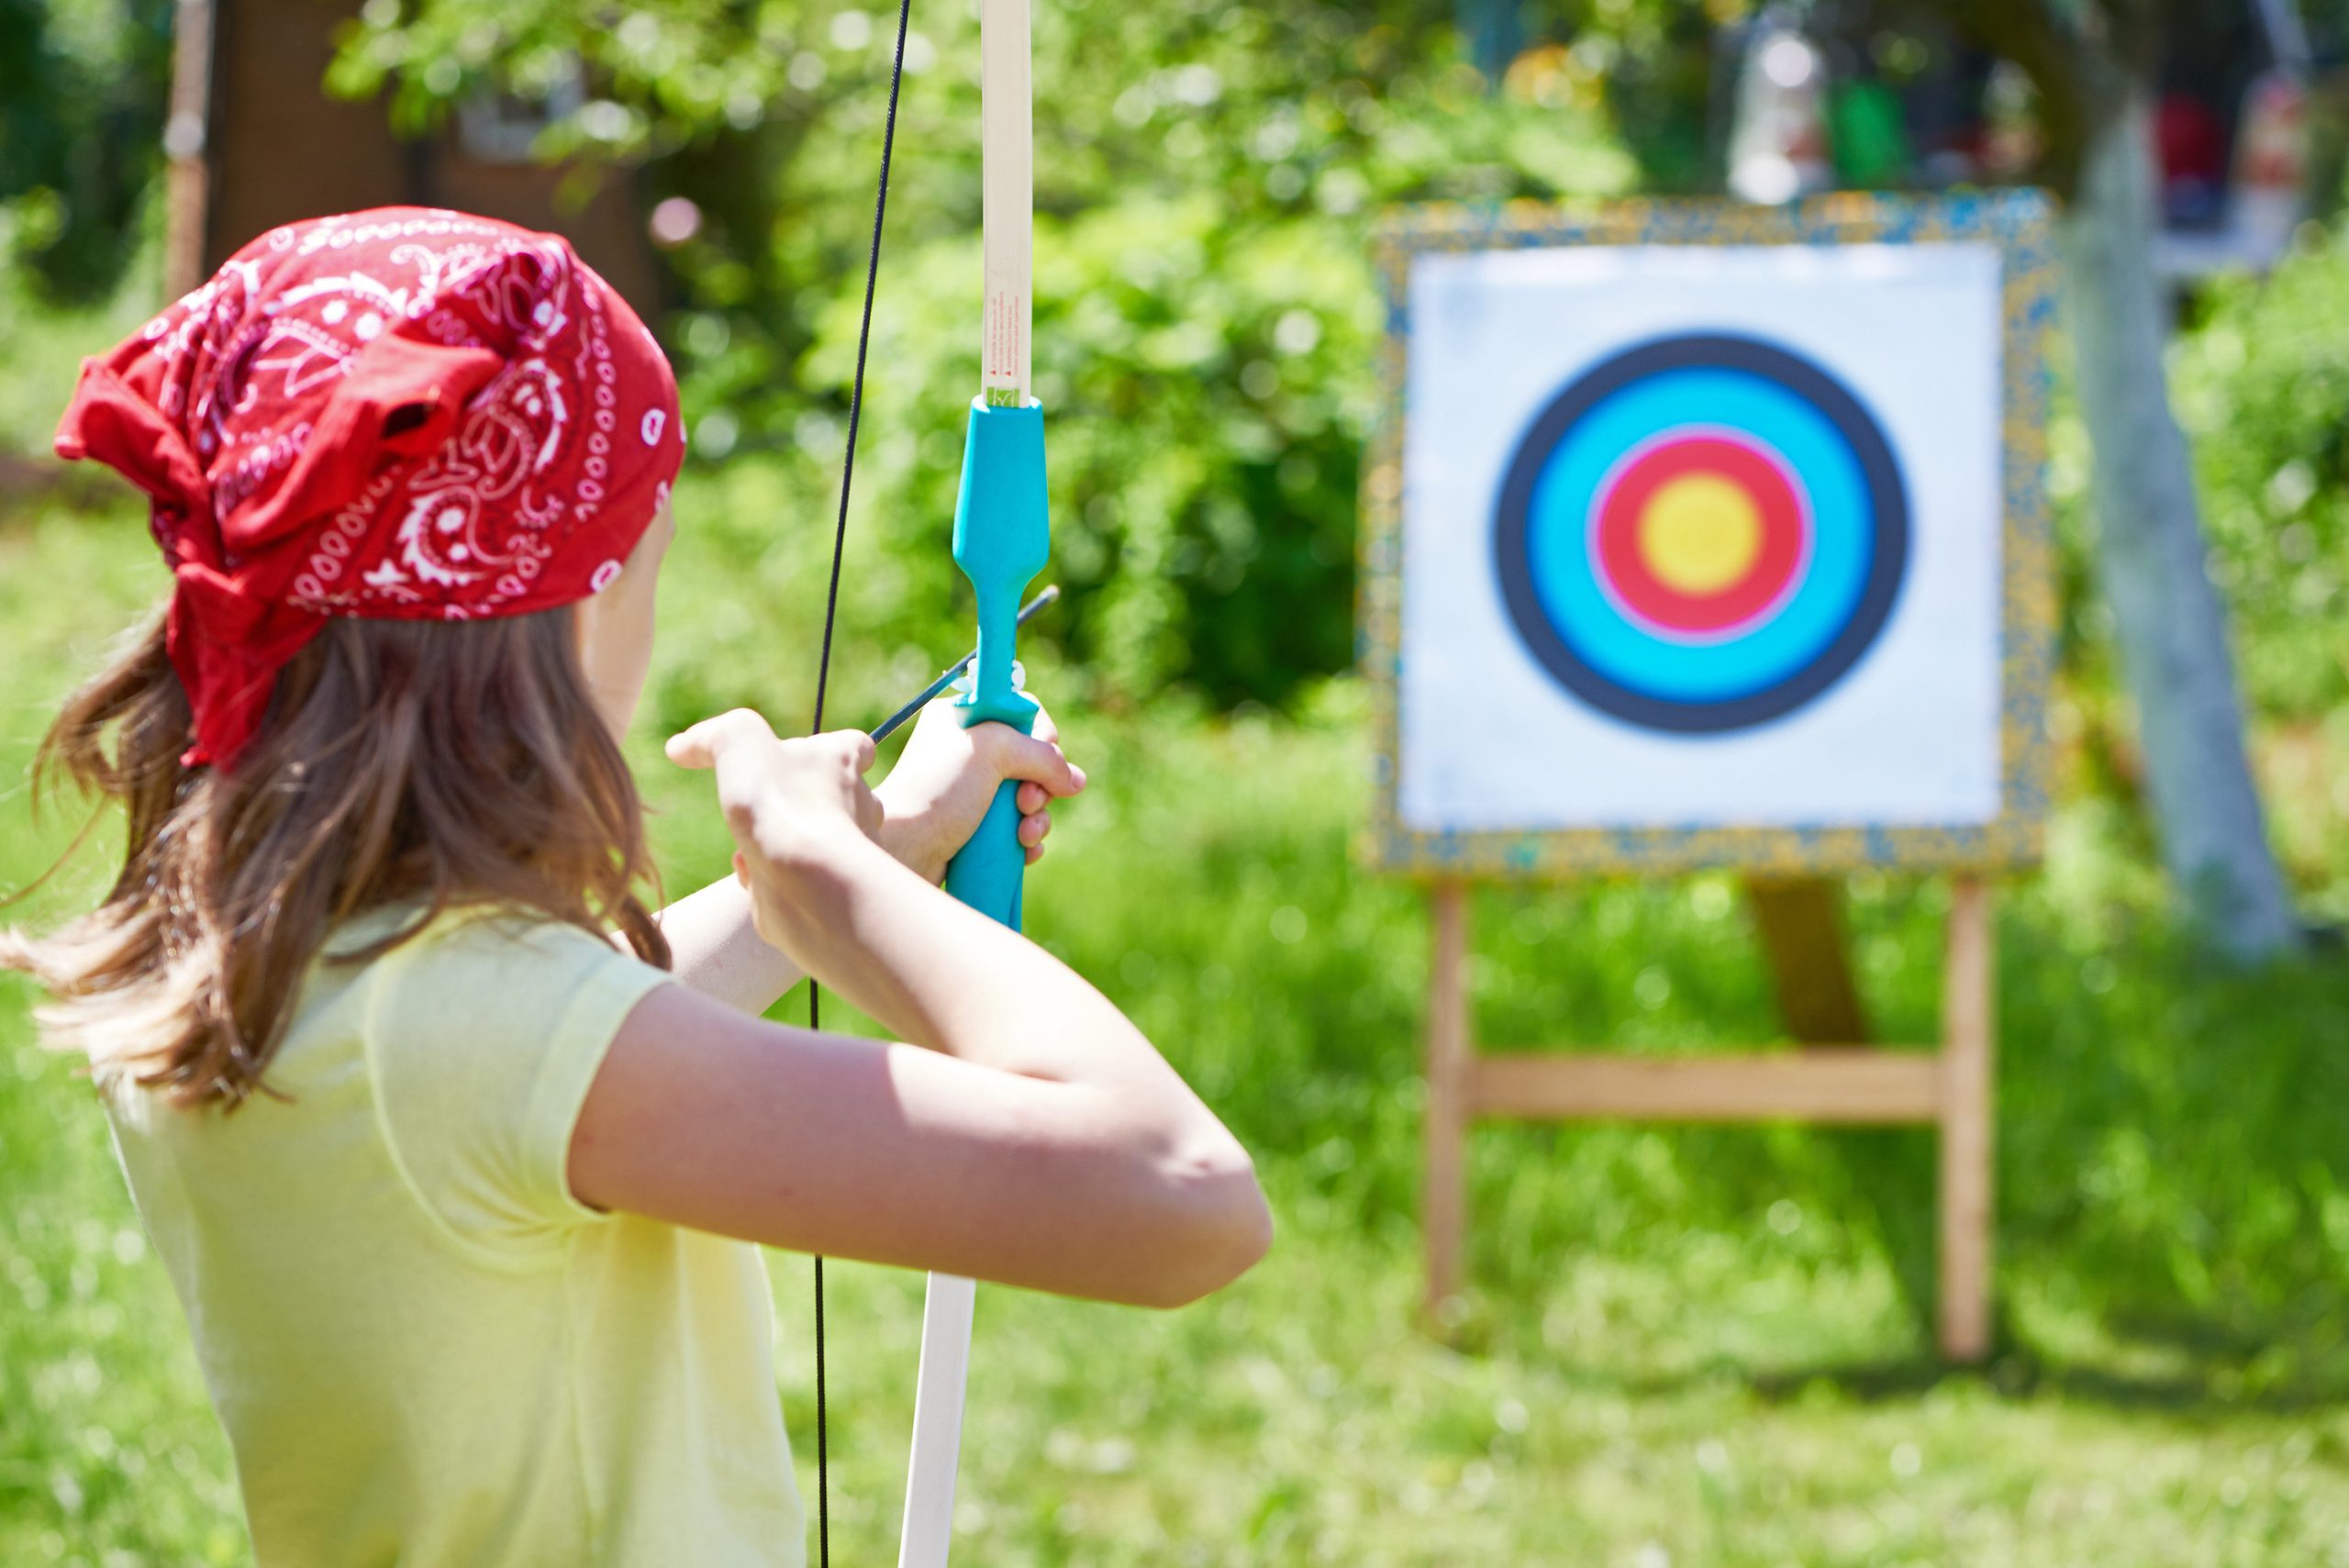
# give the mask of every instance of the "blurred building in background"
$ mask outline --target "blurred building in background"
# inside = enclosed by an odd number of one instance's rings
[[[584,258],[651,320],[661,284],[635,191],[619,170],[566,188],[567,170],[533,161],[531,145],[549,117],[566,105],[532,106],[486,98],[468,105],[444,129],[413,139],[395,135],[381,103],[343,101],[317,89],[335,53],[337,33],[357,15],[359,0],[180,0],[172,115],[164,139],[172,164],[169,283],[174,294],[192,287],[247,240],[278,225],[319,215],[387,205],[442,206],[470,210],[566,236]]]
[[[1829,4],[1773,6],[1720,34],[1715,83],[1716,145],[1722,148],[1728,188],[1749,200],[1772,204],[1831,188],[1930,188],[2010,182],[2030,172],[2040,155],[2030,85],[2021,72],[1908,12],[1895,28],[1870,0],[1829,0]],[[2151,156],[2157,160],[2165,226],[2156,264],[2173,277],[2274,263],[2309,212],[2316,92],[2328,75],[2291,0],[2243,0],[2236,6],[2177,7],[2170,19]]]

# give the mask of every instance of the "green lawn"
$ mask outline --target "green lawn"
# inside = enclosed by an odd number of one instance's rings
[[[963,1471],[961,1561],[975,1563],[2349,1564],[2349,976],[2333,964],[2233,979],[2203,972],[2175,944],[2120,833],[2082,807],[2064,818],[2051,873],[2007,896],[2001,917],[2000,1354],[1983,1371],[1948,1372],[1930,1353],[1931,1145],[1921,1134],[1658,1129],[1488,1129],[1474,1142],[1474,1299],[1449,1348],[1416,1334],[1417,1032],[1427,940],[1418,899],[1349,862],[1363,766],[1359,691],[1339,683],[1299,721],[1063,716],[1098,787],[1064,817],[1029,899],[1035,930],[1130,1007],[1258,1151],[1283,1227],[1273,1257],[1240,1286],[1193,1311],[1158,1316],[990,1292],[983,1298]],[[25,986],[0,983],[0,1563],[239,1563],[247,1552],[228,1463],[162,1273],[139,1237],[86,1088],[32,1042]],[[1474,983],[1482,1030],[1495,1040],[1610,1039],[1657,1051],[1769,1035],[1768,992],[1731,884],[1699,880],[1485,897]],[[805,540],[754,564],[731,558],[712,512],[740,499],[739,484],[690,486],[651,722],[640,740],[673,884],[693,885],[723,864],[703,789],[658,762],[651,731],[699,702],[767,695],[780,722],[804,706],[816,583]],[[23,886],[72,827],[70,810],[32,822],[21,777],[54,696],[161,580],[136,516],[56,504],[0,520],[0,884]],[[834,1542],[844,1565],[893,1555],[919,1313],[918,1279],[843,1265],[832,1274]],[[1886,1034],[1929,1038],[1936,1016],[1938,887],[1865,878],[1853,895],[1857,962]],[[805,1261],[776,1258],[783,1390],[813,1511],[812,1370]],[[877,711],[954,639],[929,649],[846,647],[841,715]],[[39,921],[86,900],[105,868],[91,856],[17,907]]]

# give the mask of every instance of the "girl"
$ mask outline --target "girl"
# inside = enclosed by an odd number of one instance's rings
[[[274,230],[83,375],[57,449],[112,464],[146,489],[174,584],[167,613],[65,706],[44,762],[124,806],[125,867],[101,908],[49,937],[0,934],[0,959],[48,985],[47,1038],[93,1062],[134,1196],[186,1309],[210,1392],[233,1444],[260,1564],[798,1564],[802,1526],[770,1364],[771,1305],[755,1243],[943,1271],[1105,1300],[1174,1307],[1226,1284],[1264,1251],[1269,1221],[1246,1154],[1124,1017],[1072,972],[935,886],[1003,778],[1021,779],[1022,841],[1040,853],[1048,802],[1084,785],[1052,738],[926,717],[885,783],[866,788],[873,747],[856,733],[784,741],[747,710],[704,721],[669,743],[674,762],[714,771],[737,875],[652,915],[635,893],[651,873],[637,795],[618,747],[642,687],[682,435],[670,371],[638,318],[560,239],[454,213],[394,208]],[[907,1043],[816,1034],[759,1018],[805,972],[837,988]]]

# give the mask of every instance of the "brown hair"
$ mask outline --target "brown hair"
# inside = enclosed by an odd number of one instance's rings
[[[110,665],[72,695],[42,743],[35,782],[64,778],[124,807],[128,833],[123,868],[100,908],[43,937],[0,929],[0,966],[30,972],[53,994],[38,1016],[51,1047],[83,1051],[103,1072],[128,1072],[177,1104],[237,1106],[258,1088],[308,969],[336,922],[391,901],[417,900],[420,917],[351,958],[379,957],[451,907],[508,908],[605,934],[617,929],[645,962],[667,967],[668,946],[635,888],[652,874],[639,795],[621,752],[585,690],[568,609],[458,623],[335,619],[281,673],[262,732],[231,773],[180,765],[191,722],[187,698],[167,656],[161,617],[139,630]]]

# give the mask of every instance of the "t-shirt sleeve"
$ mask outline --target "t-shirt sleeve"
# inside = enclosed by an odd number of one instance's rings
[[[366,1020],[367,1051],[382,1132],[401,1175],[438,1224],[463,1242],[494,1248],[536,1248],[602,1216],[573,1196],[566,1175],[569,1143],[584,1100],[623,1020],[648,992],[673,978],[576,927],[505,917],[472,917],[425,933],[377,961],[379,975]]]

